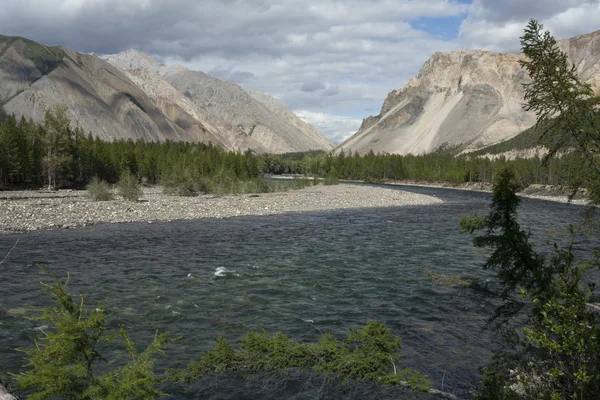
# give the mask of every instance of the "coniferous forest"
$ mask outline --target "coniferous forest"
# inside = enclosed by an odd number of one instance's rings
[[[497,171],[508,165],[512,165],[522,186],[533,184],[564,185],[577,170],[577,163],[568,154],[545,161],[537,157],[526,159],[506,160],[503,156],[494,159],[457,154],[457,149],[442,148],[432,153],[420,155],[368,154],[363,155],[341,152],[335,155],[322,152],[298,153],[281,155],[228,152],[210,144],[179,142],[151,142],[124,140],[109,142],[90,136],[77,127],[73,128],[66,109],[60,107],[47,112],[42,122],[38,123],[11,115],[0,115],[0,188],[4,189],[49,187],[54,188],[83,188],[94,177],[114,184],[125,170],[145,184],[163,184],[183,176],[195,179],[211,178],[217,175],[244,181],[266,174],[303,174],[307,176],[334,176],[340,179],[359,180],[378,182],[401,180],[459,183],[470,182],[492,182]]]

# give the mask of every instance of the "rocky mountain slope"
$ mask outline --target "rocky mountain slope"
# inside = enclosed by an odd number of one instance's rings
[[[340,150],[364,153],[369,151],[408,154],[418,154],[431,151],[446,143],[450,145],[463,145],[467,150],[479,148],[511,138],[535,124],[535,115],[522,109],[523,93],[522,83],[528,82],[528,76],[518,63],[525,56],[509,53],[498,53],[476,50],[460,50],[446,53],[435,53],[423,66],[416,77],[411,79],[403,88],[393,91],[387,96],[379,115],[366,118],[357,133],[338,146],[336,150]],[[600,87],[600,31],[561,41],[559,45],[577,67],[579,74],[598,91]]]
[[[85,131],[105,140],[124,138],[151,140],[181,140],[196,141],[204,139],[200,134],[186,131],[164,115],[149,97],[120,70],[92,55],[81,54],[61,47],[47,47],[23,38],[0,36],[0,104],[7,113],[12,113],[39,121],[49,107],[63,104],[67,106],[69,115],[73,121]],[[199,131],[205,134],[207,138],[212,136],[204,127],[198,126]]]
[[[114,55],[99,56],[122,70],[147,93],[167,115],[171,115],[172,110],[183,110],[214,132],[218,132],[235,150],[251,149],[258,152],[268,152],[279,153],[314,150],[330,150],[334,146],[320,132],[302,121],[277,100],[265,94],[252,90],[246,90],[235,84],[218,79],[202,72],[189,70],[183,67],[168,67],[159,64],[146,55],[131,50]]]
[[[148,56],[133,50],[110,56],[78,53],[62,47],[48,47],[24,38],[0,36],[0,106],[6,112],[40,121],[49,107],[61,104],[67,105],[69,115],[74,124],[104,140],[125,139],[192,141],[210,142],[230,150],[282,153],[315,150],[329,150],[334,146],[319,132],[301,121],[281,104],[270,108],[236,85],[181,67],[165,67]],[[256,94],[269,104],[275,104],[276,100],[262,94]]]

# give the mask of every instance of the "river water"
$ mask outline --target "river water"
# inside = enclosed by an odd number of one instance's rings
[[[358,328],[373,319],[384,322],[404,340],[403,363],[429,375],[435,387],[467,398],[479,378],[478,368],[486,364],[500,344],[494,335],[482,328],[494,305],[465,290],[435,284],[423,269],[454,276],[486,278],[490,273],[481,269],[489,251],[472,247],[472,236],[460,233],[459,218],[474,211],[485,212],[492,196],[485,193],[417,187],[395,187],[439,197],[446,203],[432,206],[348,210],[260,217],[104,225],[75,230],[50,230],[0,237],[0,255],[4,256],[19,238],[19,243],[0,268],[0,378],[21,370],[23,355],[14,349],[31,346],[40,329],[39,323],[22,319],[23,308],[54,305],[47,293],[40,292],[40,280],[49,280],[35,265],[40,264],[61,278],[71,273],[70,292],[85,293],[88,304],[104,303],[113,328],[124,324],[140,349],[150,343],[156,329],[182,338],[167,349],[167,356],[158,358],[158,368],[183,367],[201,351],[213,346],[218,335],[236,341],[248,330],[280,331],[297,340],[315,341],[326,330],[341,337],[348,328]],[[286,380],[248,383],[238,377],[206,378],[189,389],[173,385],[165,388],[180,399],[381,398],[431,398],[403,390],[360,385],[323,389],[320,377],[301,376]],[[583,213],[583,207],[524,198],[520,212],[522,223],[530,229],[539,243],[545,242],[548,232],[560,230]]]

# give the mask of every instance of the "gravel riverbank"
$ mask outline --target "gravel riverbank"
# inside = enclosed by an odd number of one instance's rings
[[[587,205],[589,201],[585,196],[585,191],[580,191],[573,199],[569,199],[570,190],[568,188],[549,185],[545,185],[533,184],[516,194],[521,197],[542,200],[564,203],[570,203],[578,205]],[[391,181],[385,183],[392,185],[401,185],[427,187],[485,192],[492,193],[492,184],[483,182],[475,182],[471,183],[455,184],[444,182],[434,182],[412,181]]]
[[[183,219],[224,218],[247,215],[269,215],[293,212],[304,212],[354,208],[384,207],[437,204],[443,202],[434,197],[391,189],[352,185],[326,186],[320,185],[299,190],[276,193],[242,195],[219,197],[210,195],[194,197],[171,196],[163,194],[160,188],[144,189],[144,195],[140,202],[129,202],[119,199],[106,202],[94,201],[86,197],[85,191],[68,191],[48,192],[22,191],[0,192],[0,235],[50,228],[76,228],[101,223],[169,221]]]

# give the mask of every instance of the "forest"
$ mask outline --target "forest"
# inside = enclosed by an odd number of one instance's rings
[[[323,177],[334,176],[341,179],[377,182],[410,180],[415,181],[446,182],[457,184],[468,182],[493,182],[495,174],[505,166],[513,166],[521,186],[525,187],[531,184],[565,185],[578,169],[578,160],[567,155],[547,159],[535,158],[508,160],[503,157],[490,158],[458,153],[458,149],[445,146],[431,153],[419,155],[375,154],[371,151],[364,155],[340,152],[334,155],[319,151],[278,155],[225,151],[211,144],[166,141],[162,142],[151,142],[127,140],[105,141],[84,132],[78,127],[73,128],[65,107],[58,107],[48,111],[40,123],[9,115],[0,115],[0,189],[37,188],[45,186],[49,188],[84,188],[94,177],[113,184],[125,170],[130,173],[141,183],[149,185],[164,184],[170,180],[184,176],[197,180],[225,175],[235,180],[246,181],[267,174],[277,175],[288,174]],[[584,178],[580,186],[587,186]]]

